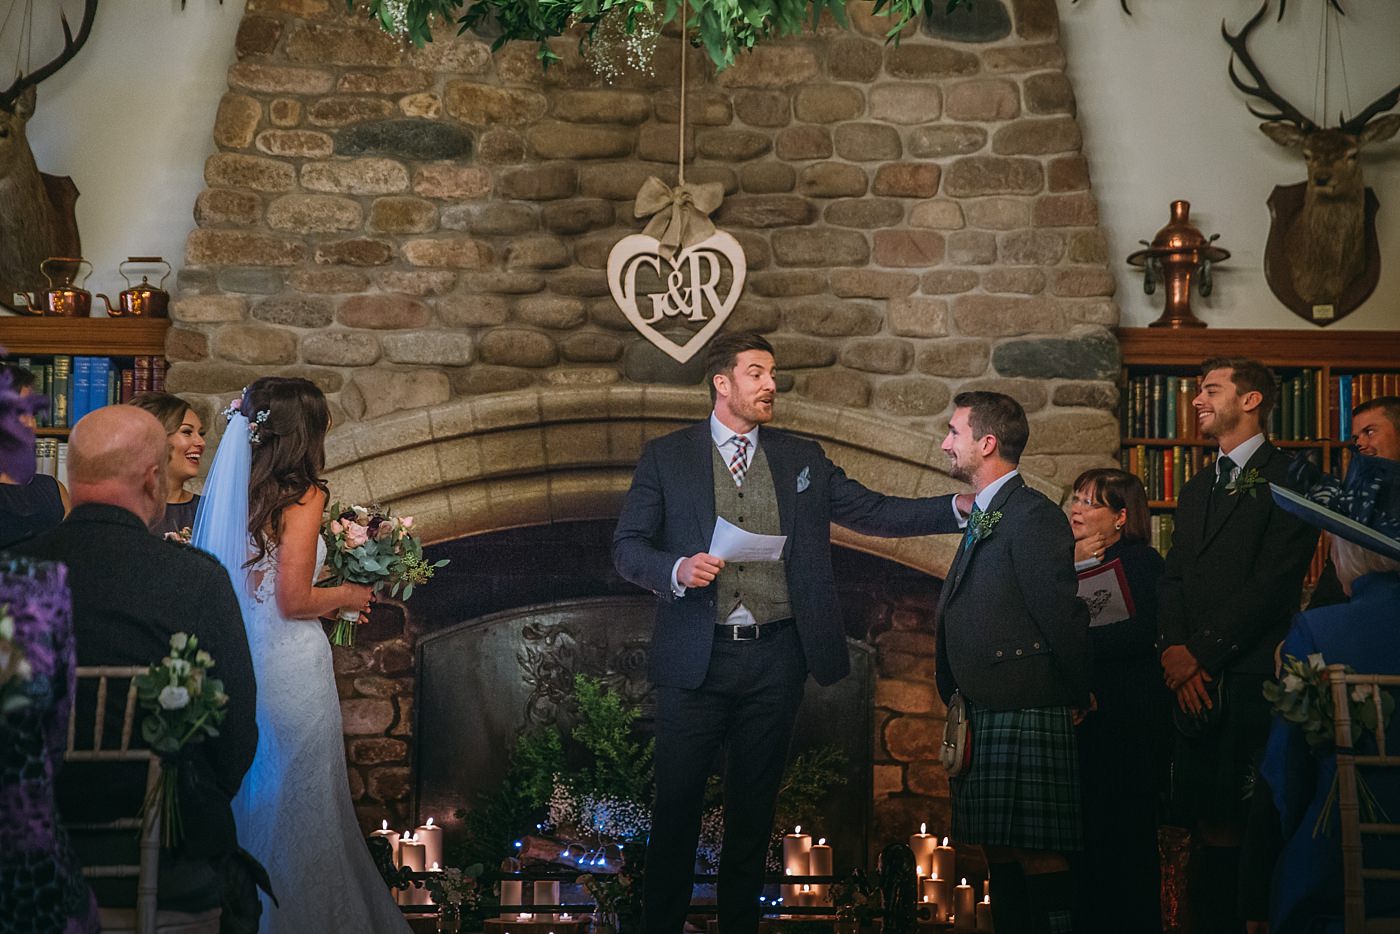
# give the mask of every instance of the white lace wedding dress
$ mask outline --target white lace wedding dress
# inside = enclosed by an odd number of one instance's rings
[[[274,551],[248,569],[254,611],[247,623],[257,685],[258,744],[255,759],[233,803],[240,844],[267,868],[280,908],[263,895],[262,934],[358,934],[407,934],[409,928],[371,859],[350,801],[340,710],[330,646],[319,621],[286,619],[280,615],[275,599],[276,559]],[[324,563],[325,544],[318,539],[317,569]]]

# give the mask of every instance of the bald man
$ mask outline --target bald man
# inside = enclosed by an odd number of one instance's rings
[[[255,681],[240,609],[226,572],[213,558],[195,548],[163,540],[148,530],[164,515],[167,441],[161,422],[144,410],[124,405],[97,409],[80,420],[70,433],[68,469],[73,510],[57,528],[14,549],[21,554],[68,565],[78,663],[82,666],[147,666],[168,654],[171,635],[179,631],[194,635],[215,660],[211,675],[222,680],[229,699],[220,735],[195,746],[189,766],[192,783],[182,783],[181,803],[185,840],[174,854],[163,851],[158,894],[161,909],[195,913],[223,906],[222,932],[256,931],[259,908],[248,869],[239,854],[230,803],[252,761],[256,746]],[[58,776],[58,803],[67,823],[111,820],[138,812],[145,786],[145,768],[139,765],[121,779],[111,780],[111,764],[100,764],[100,779],[89,763],[74,763]],[[93,880],[102,905],[131,903],[130,884],[103,890],[101,880]],[[114,745],[126,691],[110,691],[107,722]],[[92,699],[80,696],[75,709],[78,736],[91,735]],[[85,861],[110,862],[107,841],[90,841]],[[85,855],[83,841],[77,841],[80,858]]]

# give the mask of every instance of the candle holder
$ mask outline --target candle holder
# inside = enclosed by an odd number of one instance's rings
[[[1148,325],[1153,328],[1205,328],[1206,323],[1196,318],[1190,307],[1190,295],[1193,278],[1202,297],[1209,296],[1213,288],[1212,265],[1229,258],[1230,252],[1213,245],[1219,234],[1207,238],[1189,221],[1190,203],[1184,199],[1171,202],[1171,218],[1168,224],[1159,230],[1151,243],[1140,241],[1146,247],[1127,256],[1128,264],[1144,268],[1144,292],[1153,295],[1158,282],[1164,282],[1167,290],[1165,307],[1161,316]]]

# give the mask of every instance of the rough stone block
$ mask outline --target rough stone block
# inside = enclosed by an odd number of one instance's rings
[[[404,234],[429,232],[437,226],[437,207],[430,202],[419,198],[400,196],[376,198],[372,204],[369,219],[369,229],[375,232]]]
[[[769,340],[775,350],[775,356],[783,369],[787,370],[826,367],[836,363],[837,349],[833,342],[817,338],[774,335]]]
[[[1026,108],[1030,113],[1040,115],[1073,114],[1077,111],[1072,87],[1067,76],[1061,72],[1045,72],[1028,76],[1023,83]]]
[[[910,155],[919,158],[940,158],[977,152],[985,146],[987,141],[987,131],[979,126],[945,124],[919,127],[911,131],[908,138],[908,150]]]
[[[275,199],[269,206],[267,212],[267,224],[274,229],[304,233],[318,233],[355,230],[363,223],[363,212],[358,202],[351,199],[327,195],[288,194]]]
[[[301,169],[301,185],[312,191],[367,195],[390,194],[408,190],[409,175],[404,163],[380,157],[366,157],[340,161],[307,162]]]
[[[332,155],[334,147],[334,141],[329,135],[318,131],[279,129],[269,129],[258,134],[255,140],[255,146],[259,151],[271,156],[281,158],[322,158]]]
[[[744,166],[740,172],[740,184],[744,191],[754,194],[762,194],[791,192],[795,189],[797,173],[793,167],[782,162],[772,161],[764,161]]]
[[[344,734],[352,736],[359,735],[384,734],[393,722],[394,712],[391,700],[378,698],[352,698],[341,700],[341,715]]]
[[[387,118],[395,113],[393,105],[388,101],[371,97],[343,97],[322,98],[311,103],[307,109],[307,116],[310,123],[317,126],[336,128],[371,120]]]
[[[171,305],[171,316],[176,322],[193,323],[205,323],[236,322],[244,319],[247,305],[246,300],[239,296],[212,294],[204,295],[185,296],[175,300]]]
[[[452,291],[458,277],[457,273],[449,270],[427,269],[404,270],[386,269],[376,273],[375,282],[384,291],[424,296],[444,295]]]
[[[929,714],[942,709],[936,686],[932,683],[921,681],[882,678],[876,680],[875,691],[875,706],[901,713]]]
[[[521,299],[516,306],[515,315],[522,323],[534,326],[558,330],[567,330],[583,324],[586,319],[586,307],[583,301],[577,298],[552,295],[536,295]]]
[[[372,154],[383,154],[410,161],[461,159],[471,154],[473,138],[470,132],[456,125],[432,119],[412,118],[398,118],[362,123],[342,129],[336,136],[335,151],[338,155],[358,156]]]
[[[986,231],[964,230],[951,233],[947,239],[947,258],[950,263],[962,266],[991,265],[997,258],[997,243],[995,235]]]
[[[830,275],[830,288],[833,294],[842,298],[863,298],[886,299],[900,298],[910,295],[918,288],[919,280],[916,274],[880,271],[866,268],[833,269]]]
[[[420,368],[405,370],[377,367],[357,370],[351,383],[342,394],[342,402],[355,418],[369,420],[397,411],[437,405],[448,400],[451,394],[450,382],[445,374],[435,370]],[[374,701],[371,703],[389,703],[386,701]],[[350,735],[351,731],[347,726],[345,732]]]
[[[942,96],[938,87],[930,84],[891,84],[876,85],[869,92],[870,117],[882,122],[903,125],[918,125],[930,123],[939,119],[943,109]]]
[[[882,44],[866,39],[850,37],[834,39],[828,42],[827,51],[828,67],[831,77],[835,80],[867,82],[873,80],[880,72],[883,60]]]
[[[442,116],[442,104],[441,99],[436,93],[424,92],[404,96],[399,99],[398,103],[400,111],[407,117],[420,118],[435,120]]]
[[[815,206],[806,198],[796,195],[759,195],[736,197],[725,201],[716,217],[716,223],[725,228],[733,226],[758,228],[781,227],[808,224],[816,214]]]
[[[172,328],[166,333],[165,355],[169,361],[197,361],[206,359],[209,355],[209,345],[208,336],[201,332],[185,328]]]
[[[219,270],[216,279],[218,287],[221,291],[261,294],[272,294],[282,291],[285,276],[281,270],[258,267],[236,267],[230,266]]]
[[[488,42],[473,41],[468,35],[459,35],[454,23],[435,32],[435,40],[422,48],[410,50],[411,62],[418,67],[433,72],[480,75],[488,73],[492,64],[492,55]]]
[[[635,91],[611,90],[572,90],[555,93],[550,111],[555,118],[575,123],[597,123],[634,125],[645,122],[652,113],[651,99],[646,95]]]
[[[1082,407],[1116,411],[1119,400],[1119,390],[1113,382],[1104,382],[1062,383],[1055,386],[1052,399],[1055,405],[1067,407]]]
[[[783,315],[784,324],[790,330],[809,335],[828,337],[869,336],[879,332],[881,323],[878,311],[870,305],[858,302],[831,299],[811,298],[789,303]]]
[[[1071,117],[1019,120],[1000,128],[992,135],[992,152],[1003,155],[1043,155],[1068,152],[1078,152],[1082,145],[1082,139],[1077,122]]]
[[[1017,45],[1001,47],[986,50],[982,56],[982,66],[988,73],[1001,74],[1042,71],[1051,69],[1063,71],[1066,62],[1063,50],[1058,43],[1040,45]]]
[[[303,336],[301,343],[301,352],[304,360],[308,363],[321,365],[359,367],[368,366],[380,359],[380,348],[375,336],[361,332],[324,330]]]
[[[236,363],[271,365],[294,363],[297,358],[297,340],[294,333],[278,328],[253,325],[230,325],[217,330],[214,342],[215,353],[223,359]]]
[[[944,411],[951,401],[952,393],[946,384],[938,380],[921,377],[908,377],[883,381],[876,386],[873,401],[874,407],[900,417],[919,417],[936,415]]]
[[[865,171],[861,167],[838,162],[825,162],[807,166],[800,170],[798,177],[798,192],[809,197],[854,197],[864,195],[867,189],[868,181]]]
[[[846,123],[837,127],[834,134],[835,152],[842,158],[854,161],[872,161],[896,159],[903,153],[899,133],[894,127],[878,123]]]
[[[214,141],[219,147],[227,149],[244,149],[251,145],[258,125],[262,116],[262,107],[257,99],[242,94],[228,93],[221,99],[217,113],[214,129]]]
[[[909,341],[890,338],[872,338],[847,341],[840,350],[840,362],[846,367],[864,372],[883,374],[900,374],[908,372],[914,360],[914,345]]]
[[[972,80],[958,83],[948,90],[944,107],[948,119],[984,122],[998,122],[1017,118],[1020,113],[1020,93],[1015,83],[1006,79],[991,78]]]
[[[937,193],[941,168],[935,163],[889,163],[878,168],[871,188],[872,194],[896,197],[931,198]]]
[[[480,132],[477,143],[477,161],[486,165],[516,165],[525,161],[526,145],[524,136],[516,130],[505,127],[492,127]]]
[[[492,179],[490,171],[477,167],[460,165],[453,163],[431,163],[414,167],[413,190],[424,197],[453,200],[483,198],[491,192]]]
[[[816,371],[808,375],[803,382],[801,391],[804,396],[815,401],[847,408],[866,408],[869,404],[871,389],[867,378],[855,372],[839,368]]]
[[[440,302],[437,308],[438,320],[447,327],[474,327],[493,326],[503,324],[510,318],[510,304],[506,297],[499,295],[473,295]]]
[[[714,91],[691,89],[688,93],[686,103],[686,121],[689,126],[725,126],[732,122],[735,103],[731,103],[730,95]],[[680,95],[675,89],[667,89],[655,94],[651,97],[657,120],[663,123],[675,124],[679,122],[679,109]],[[736,103],[740,95],[735,95],[733,99]]]
[[[1059,308],[1049,300],[1041,297],[999,296],[966,294],[953,299],[954,323],[962,335],[985,337],[1005,337],[1036,333],[1054,333],[1062,331],[1065,326],[1064,316]]]
[[[929,717],[900,716],[892,718],[886,725],[884,737],[887,748],[894,759],[903,762],[936,761],[942,738],[942,721]]]
[[[1111,412],[1099,410],[1052,409],[1030,416],[1030,438],[1027,448],[1027,454],[1056,454],[1079,455],[1091,454],[1112,455],[1118,451],[1120,435],[1117,417]]]
[[[823,216],[827,223],[837,226],[870,229],[899,225],[904,220],[904,207],[900,202],[892,199],[850,198],[832,202],[826,209]]]
[[[746,290],[753,294],[773,298],[786,298],[790,297],[821,294],[827,291],[827,278],[823,272],[804,270],[785,270],[752,274],[747,281]]]
[[[1096,297],[1113,295],[1116,287],[1114,277],[1105,268],[1094,266],[1080,266],[1055,270],[1051,286],[1052,294],[1064,297]]]
[[[201,192],[196,201],[195,218],[200,227],[229,226],[247,227],[256,225],[262,214],[262,198],[254,192],[211,188]]]
[[[518,125],[529,123],[543,116],[548,111],[548,99],[538,91],[519,88],[505,88],[457,80],[446,82],[443,94],[443,105],[447,114],[464,123],[475,126]]]
[[[772,138],[767,134],[754,131],[722,128],[702,129],[697,135],[696,149],[701,156],[722,162],[741,162],[757,158],[768,153],[772,148]]]
[[[890,45],[885,48],[885,72],[897,78],[922,79],[957,77],[975,74],[980,66],[978,55],[941,45],[930,45],[908,43],[897,46]]]
[[[991,156],[973,156],[955,160],[947,169],[944,182],[946,194],[960,199],[985,195],[1008,194],[1033,194],[1040,191],[1044,184],[1044,173],[1039,161]]]
[[[962,338],[946,338],[930,343],[919,350],[915,365],[919,372],[934,376],[957,378],[978,376],[986,372],[990,358],[990,347],[988,341]]]
[[[381,330],[425,328],[430,318],[430,310],[424,302],[414,296],[387,294],[354,295],[341,303],[337,316],[340,323],[348,327]]]
[[[911,209],[909,220],[909,226],[937,229],[958,229],[964,226],[963,209],[959,202],[946,199],[940,199],[920,202]]]
[[[293,270],[288,273],[288,282],[295,290],[305,293],[328,294],[344,294],[367,291],[370,285],[368,276],[355,269],[338,266],[323,268],[305,268]]]
[[[1000,254],[1002,262],[1011,265],[1036,265],[1047,266],[1057,264],[1065,254],[1065,241],[1063,235],[1050,230],[1023,230],[1001,235]]]
[[[365,238],[357,238],[348,240],[325,242],[317,245],[314,261],[319,264],[331,265],[370,266],[387,264],[393,257],[393,245],[384,241]]]
[[[919,296],[894,298],[889,301],[886,313],[886,322],[890,332],[898,336],[924,338],[943,337],[948,334],[949,307],[946,299]]]
[[[784,127],[792,121],[792,102],[788,93],[779,91],[741,90],[733,94],[733,105],[735,114],[741,122],[754,127]]]
[[[539,226],[535,207],[529,204],[490,201],[476,203],[452,204],[443,208],[440,214],[440,224],[443,229],[468,231],[475,234],[508,236],[532,231]],[[566,206],[575,202],[562,202]]]
[[[295,266],[305,262],[306,248],[301,242],[281,237],[249,232],[211,229],[196,229],[188,237],[186,247],[186,263],[195,266],[246,265],[251,266]]]
[[[493,251],[488,243],[468,237],[443,237],[432,239],[418,239],[407,241],[402,248],[404,258],[413,266],[422,266],[479,269],[490,265],[493,259]]]
[[[271,94],[284,93],[302,95],[324,94],[332,89],[333,75],[329,70],[269,65],[247,62],[238,62],[229,68],[229,83],[231,87],[258,93]]]
[[[980,277],[975,271],[963,269],[942,269],[929,271],[921,278],[921,285],[924,292],[934,295],[959,294],[967,292],[977,286]]]
[[[782,161],[800,161],[829,158],[834,152],[831,133],[828,129],[817,126],[799,126],[785,129],[779,132],[776,138],[776,155]]]
[[[298,328],[324,328],[333,321],[333,311],[330,301],[323,298],[300,295],[280,295],[261,300],[252,308],[252,317],[270,324],[283,325]]]
[[[349,743],[348,752],[350,761],[357,765],[382,765],[387,763],[400,762],[407,760],[407,743],[401,740],[390,738],[355,739]],[[380,785],[377,790],[382,794],[384,786]],[[392,800],[398,800],[400,796],[394,796]]]
[[[857,118],[863,114],[865,107],[865,99],[859,88],[848,85],[819,84],[804,87],[798,90],[794,100],[794,108],[797,119],[809,123],[833,123]]]
[[[676,162],[679,144],[676,126],[651,123],[638,128],[636,159],[657,162]],[[695,154],[695,128],[687,125],[684,136],[684,149],[687,162],[693,161]]]
[[[1016,376],[1046,380],[1055,379],[1107,380],[1119,373],[1120,357],[1117,341],[1107,331],[1098,331],[1076,338],[1057,337],[1010,341],[998,345],[993,354],[993,366],[1004,376]]]
[[[219,395],[237,392],[258,376],[265,375],[259,368],[211,361],[201,361],[196,363],[180,362],[172,364],[166,375],[166,391],[177,394],[184,393]]]
[[[611,226],[614,218],[613,206],[610,202],[598,199],[572,199],[568,201],[544,205],[540,215],[544,228],[556,234],[576,234]]]
[[[1087,190],[1090,185],[1087,162],[1083,156],[1076,154],[1055,159],[1050,162],[1048,168],[1048,187],[1051,192],[1066,192]]]
[[[989,197],[970,200],[963,202],[963,212],[969,225],[976,228],[995,230],[1014,230],[1030,226],[1031,204],[1028,200],[1021,198]]]
[[[414,330],[409,332],[386,334],[381,340],[384,356],[390,363],[426,365],[463,366],[472,363],[473,353],[472,339],[469,335],[453,331]]]
[[[870,254],[869,246],[864,236],[854,231],[814,228],[776,230],[772,236],[772,249],[778,264],[786,266],[821,267],[863,265],[868,261]]]
[[[553,366],[559,361],[558,348],[553,338],[544,332],[522,328],[502,327],[490,330],[481,337],[478,350],[482,362],[495,365],[535,368]]]
[[[327,24],[302,22],[293,25],[287,37],[284,50],[289,60],[300,64],[352,66],[390,66],[398,64],[402,57],[402,45],[395,37],[376,27],[344,28]]]
[[[1032,214],[1033,222],[1036,227],[1093,227],[1098,225],[1097,203],[1093,195],[1087,191],[1073,194],[1045,196],[1036,200]]]
[[[1037,411],[1045,407],[1048,397],[1047,385],[1042,381],[1038,380],[987,377],[962,383],[959,391],[986,391],[999,393],[1012,397],[1028,412]]]
[[[931,230],[913,229],[887,229],[874,232],[874,259],[876,264],[881,266],[922,268],[939,264],[943,259],[945,251],[945,241],[942,235]]]
[[[1069,240],[1068,258],[1071,262],[1084,263],[1106,264],[1108,260],[1108,249],[1106,239],[1102,231],[1097,229],[1089,231],[1079,231],[1072,234]]]
[[[560,342],[560,349],[563,359],[572,362],[591,362],[595,363],[614,362],[621,358],[623,351],[623,341],[611,335],[593,332],[573,333]]]
[[[485,366],[478,363],[470,367],[454,370],[451,376],[452,389],[456,395],[468,397],[517,390],[533,384],[536,378],[531,372],[511,367],[499,367]]]
[[[539,201],[566,198],[574,195],[578,187],[578,173],[574,166],[562,163],[519,168],[502,174],[498,181],[498,191],[503,198],[514,200]]]
[[[295,185],[295,169],[287,163],[262,157],[233,153],[216,153],[206,160],[204,176],[206,183],[212,187],[251,189],[264,192],[277,192],[290,190]]]
[[[560,122],[550,122],[533,125],[527,133],[527,142],[537,157],[543,159],[593,159],[626,157],[632,153],[636,136],[636,130],[607,126],[578,125]]]
[[[269,118],[274,126],[282,128],[291,128],[300,124],[304,110],[301,101],[290,98],[276,98],[269,103],[268,108]]]
[[[568,265],[570,258],[570,252],[564,241],[556,237],[543,235],[536,235],[519,238],[508,243],[502,254],[502,261],[508,270],[525,269],[557,269]]]
[[[417,68],[398,68],[394,69],[379,69],[357,72],[348,72],[341,75],[336,86],[340,93],[355,95],[368,94],[398,96],[426,91],[435,83],[434,76],[428,72]]]
[[[283,31],[281,22],[269,17],[249,15],[243,18],[235,37],[235,53],[240,60],[244,58],[267,55],[274,51]]]
[[[782,88],[804,84],[818,75],[820,66],[814,50],[806,46],[786,44],[760,44],[747,53],[739,55],[732,66],[719,73],[716,80],[721,88]]]
[[[1045,290],[1046,278],[1044,271],[1033,267],[1018,267],[1004,268],[999,267],[985,271],[982,277],[982,286],[987,293],[1006,293],[1039,294]]]

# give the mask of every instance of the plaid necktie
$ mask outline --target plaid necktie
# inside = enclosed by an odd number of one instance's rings
[[[748,464],[747,456],[749,440],[746,436],[736,434],[730,440],[734,443],[736,451],[729,464],[729,470],[734,479],[737,487],[742,487]]]
[[[970,542],[974,534],[974,530],[983,511],[975,502],[973,508],[966,526],[965,534],[965,538]]]

